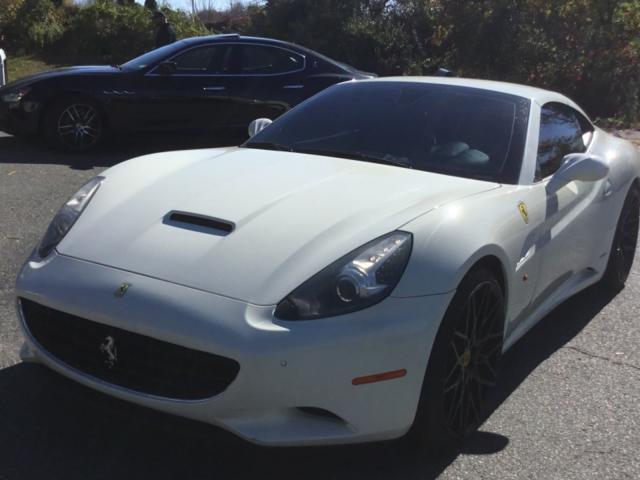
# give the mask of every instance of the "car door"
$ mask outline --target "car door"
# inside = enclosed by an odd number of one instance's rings
[[[127,104],[125,108],[129,119],[128,123],[136,130],[153,131],[209,131],[228,124],[233,115],[234,104],[228,97],[228,71],[230,67],[232,50],[228,44],[220,43],[193,47],[176,55],[140,78],[139,85],[135,90],[135,95],[123,96],[118,100]]]
[[[602,193],[605,180],[593,182],[573,181],[555,188],[550,179],[562,164],[565,156],[570,153],[583,153],[587,151],[593,132],[593,128],[588,120],[578,112],[567,105],[559,103],[548,103],[541,108],[536,173],[536,182],[533,188],[540,198],[545,198],[545,211],[539,228],[536,249],[541,258],[540,270],[537,278],[534,297],[540,302],[553,293],[557,288],[574,275],[583,272],[590,267],[597,244],[597,202],[594,207],[594,199]]]
[[[228,91],[230,99],[234,104],[233,124],[244,128],[254,119],[264,117],[274,119],[307,97],[304,75],[306,60],[304,55],[284,47],[253,43],[235,43],[233,57],[235,64],[233,68],[234,74],[227,78],[229,85]]]

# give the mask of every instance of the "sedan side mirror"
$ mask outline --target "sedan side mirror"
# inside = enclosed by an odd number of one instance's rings
[[[177,66],[175,62],[167,61],[163,62],[158,65],[158,73],[165,75],[169,75],[175,73],[177,70]]]
[[[252,137],[268,126],[274,122],[270,119],[266,118],[260,118],[252,121],[249,125],[248,130],[248,134],[250,138]]]
[[[600,156],[589,154],[574,153],[566,155],[561,166],[552,177],[551,181],[557,188],[573,181],[593,182],[605,178],[608,174],[610,169],[607,161]]]

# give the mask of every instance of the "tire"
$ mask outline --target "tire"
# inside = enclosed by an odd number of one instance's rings
[[[419,402],[417,415],[409,435],[410,440],[428,455],[440,456],[458,449],[466,438],[477,429],[484,419],[488,389],[494,386],[497,380],[499,361],[502,354],[504,322],[504,293],[494,274],[484,267],[478,267],[468,273],[461,283],[444,317],[436,337],[427,368]]]
[[[606,269],[601,282],[601,286],[607,290],[617,292],[623,289],[632,267],[636,251],[638,236],[638,229],[640,218],[640,189],[634,184],[629,191],[625,199],[617,224],[612,244]]]
[[[46,111],[43,123],[43,135],[47,143],[53,148],[70,152],[85,152],[93,149],[102,144],[108,134],[108,126],[103,111],[95,102],[81,97],[70,97],[52,104]]]

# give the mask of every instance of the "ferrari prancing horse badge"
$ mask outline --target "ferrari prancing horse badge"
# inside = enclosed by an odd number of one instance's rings
[[[529,223],[529,220],[527,208],[524,202],[520,201],[518,205],[518,209],[526,225]]]

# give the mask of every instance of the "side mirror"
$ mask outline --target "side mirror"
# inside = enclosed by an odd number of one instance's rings
[[[159,64],[157,69],[159,74],[168,75],[175,73],[177,70],[177,66],[175,62],[166,61]]]
[[[252,121],[249,125],[248,130],[248,134],[250,138],[252,137],[268,126],[273,122],[271,119],[265,118],[260,118]]]
[[[577,181],[592,182],[600,180],[606,177],[610,170],[608,162],[600,156],[587,154],[569,154],[564,157],[563,163],[553,176],[551,181],[557,188],[572,181]]]

